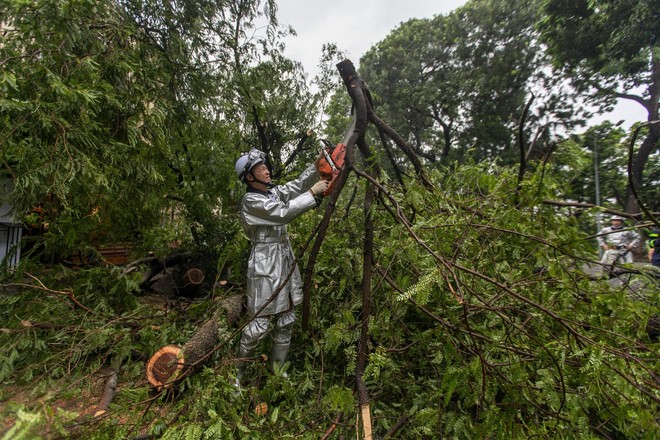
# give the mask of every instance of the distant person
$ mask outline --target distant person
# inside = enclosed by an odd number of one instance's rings
[[[611,267],[617,264],[628,263],[633,263],[633,249],[637,246],[640,241],[640,236],[636,231],[624,229],[624,224],[625,218],[615,215],[610,218],[610,226],[603,228],[597,238],[600,246],[604,251],[600,263],[611,268]]]
[[[649,262],[656,267],[660,267],[660,229],[654,228],[649,234],[647,244],[648,252],[648,256]]]
[[[649,248],[648,256],[649,260],[653,266],[660,268],[660,228],[654,228],[649,234],[647,243],[647,247]],[[646,330],[649,337],[652,341],[656,341],[660,340],[660,316],[657,314],[653,314],[647,322]],[[656,279],[660,279],[660,274],[656,273],[655,275]]]

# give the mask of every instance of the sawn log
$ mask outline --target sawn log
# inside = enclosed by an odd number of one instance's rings
[[[181,347],[174,345],[168,345],[159,349],[149,360],[146,365],[146,375],[150,385],[158,391],[172,387],[180,375],[186,372],[201,359],[213,350],[219,341],[218,334],[219,327],[225,325],[230,326],[234,324],[242,314],[244,295],[233,295],[220,299],[219,304],[219,309],[214,313],[212,318],[203,323],[192,337]]]

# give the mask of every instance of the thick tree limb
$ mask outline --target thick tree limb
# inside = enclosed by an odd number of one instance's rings
[[[105,414],[114,398],[116,394],[117,379],[117,375],[116,371],[112,371],[108,377],[106,381],[103,393],[100,401],[98,405],[94,414],[94,417],[98,417]]]
[[[368,122],[366,108],[356,111],[355,127],[346,145],[346,157],[344,166],[336,180],[335,190],[330,194],[328,203],[326,205],[324,216],[320,223],[315,241],[310,252],[307,263],[304,269],[302,315],[302,324],[303,331],[307,331],[309,325],[310,303],[312,280],[315,263],[333,214],[336,208],[336,203],[350,172],[350,167],[354,161],[354,147],[365,134]],[[362,95],[362,85],[360,80],[357,76],[350,60],[346,60],[336,65],[351,97],[356,94]],[[360,101],[365,102],[364,97]]]
[[[368,182],[364,202],[364,211],[365,215],[364,226],[362,298],[361,319],[361,329],[356,364],[356,383],[361,411],[361,415],[364,438],[370,440],[372,436],[372,431],[368,391],[362,378],[366,367],[368,358],[369,322],[371,312],[372,294],[371,290],[373,255],[373,242],[374,236],[372,210],[375,188],[373,184]],[[348,60],[336,65],[352,99],[356,114],[356,127],[358,126],[357,121],[367,121],[368,105],[367,100],[369,96],[357,74],[352,63]],[[369,164],[370,176],[375,179],[377,172],[377,166],[373,160],[373,155],[364,141],[364,131],[366,131],[366,123],[363,123],[364,129],[357,138],[357,145]],[[347,167],[355,168],[354,163],[346,163]]]
[[[371,110],[369,114],[369,119],[378,129],[382,131],[395,142],[395,143],[406,155],[411,162],[417,174],[424,186],[430,189],[435,188],[427,176],[418,157],[411,146],[394,130],[383,121]]]

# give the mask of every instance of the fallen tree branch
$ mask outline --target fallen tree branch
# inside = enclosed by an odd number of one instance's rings
[[[602,212],[610,214],[617,215],[633,219],[644,216],[644,213],[626,213],[626,212],[613,209],[590,203],[582,202],[577,202],[559,201],[546,199],[541,202],[544,204],[553,206],[566,207],[572,207],[588,209],[594,208],[598,208]],[[655,216],[660,216],[660,212],[650,212],[647,214],[651,219]]]
[[[403,427],[408,421],[410,417],[406,415],[402,417],[386,432],[387,433],[383,436],[383,440],[387,439],[395,435],[397,431]]]
[[[159,261],[159,257],[147,257],[140,259],[136,260],[128,264],[124,267],[122,271],[122,275],[127,275],[139,269],[139,266],[146,264],[153,264]]]
[[[364,136],[368,123],[366,111],[357,112],[354,129],[347,142],[346,147],[345,164],[337,178],[334,191],[330,195],[325,210],[324,216],[319,225],[317,234],[305,267],[304,266],[302,317],[301,324],[303,331],[307,331],[309,325],[310,303],[312,280],[316,260],[332,217],[336,208],[336,202],[348,178],[354,159],[354,147]],[[338,69],[351,96],[357,93],[362,94],[362,84],[359,78],[354,74],[355,70],[349,59],[337,64]]]
[[[166,389],[176,384],[181,376],[191,374],[202,361],[208,358],[218,344],[218,332],[222,318],[231,326],[240,315],[243,301],[242,295],[235,295],[224,298],[220,305],[220,309],[213,313],[212,317],[199,327],[194,335],[181,347],[170,345],[161,348],[148,360],[146,367],[146,372],[149,383],[158,391]]]
[[[413,150],[408,144],[395,130],[390,127],[383,121],[371,110],[369,113],[369,120],[381,131],[394,141],[397,146],[403,151],[411,162],[418,176],[426,188],[432,189],[435,187],[424,171],[421,162]]]
[[[116,371],[112,371],[108,378],[107,378],[102,396],[94,414],[95,418],[105,414],[114,398],[116,394],[117,379],[117,375]]]
[[[91,309],[79,302],[76,298],[71,289],[68,291],[60,291],[48,288],[35,276],[28,273],[26,273],[28,276],[38,282],[40,286],[32,285],[34,284],[16,283],[12,283],[4,284],[0,285],[4,287],[21,287],[42,290],[51,293],[67,296],[77,307],[82,309],[98,317],[98,314]]]
[[[334,431],[336,428],[341,418],[342,415],[341,411],[335,418],[332,424],[324,434],[321,438],[320,440],[327,440]]]

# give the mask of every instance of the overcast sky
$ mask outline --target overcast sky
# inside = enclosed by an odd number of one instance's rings
[[[322,46],[326,43],[335,43],[340,51],[343,51],[359,70],[359,59],[375,44],[382,40],[398,25],[412,18],[427,18],[439,14],[446,14],[466,3],[467,0],[277,0],[278,9],[277,16],[281,25],[291,25],[295,30],[298,36],[286,39],[286,56],[302,63],[303,67],[311,78],[319,71],[317,66],[322,54]],[[618,105],[613,113],[595,118],[592,123],[608,119],[616,123],[623,118],[625,128],[637,121],[646,120],[646,113],[640,105],[627,100]]]
[[[286,40],[286,55],[290,58],[302,62],[304,68],[312,77],[317,71],[317,65],[322,53],[323,43],[335,43],[340,51],[345,52],[348,58],[359,68],[359,58],[372,46],[383,39],[401,23],[413,18],[424,18],[439,14],[445,14],[466,3],[465,0],[326,0],[277,0],[278,10],[277,16],[280,24],[293,26],[298,35]]]

